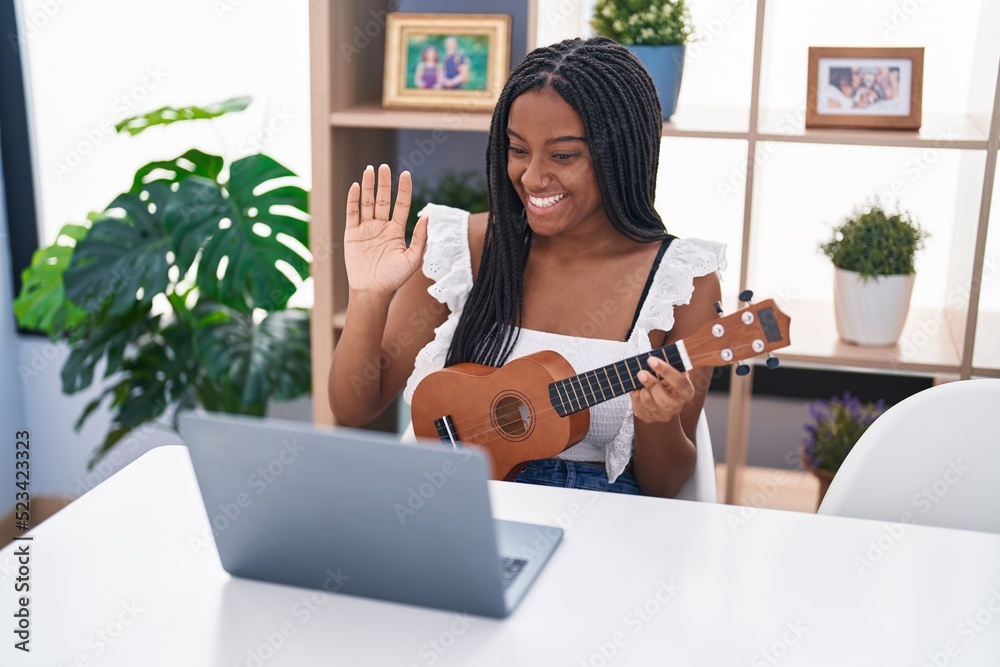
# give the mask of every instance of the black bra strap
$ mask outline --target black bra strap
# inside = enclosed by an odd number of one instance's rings
[[[676,236],[667,236],[661,243],[651,268],[640,297],[627,335],[625,339],[626,341],[630,338],[638,320],[642,307],[651,287],[656,272],[667,249]]]

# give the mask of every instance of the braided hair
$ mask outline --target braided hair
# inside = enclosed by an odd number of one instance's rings
[[[515,344],[522,319],[523,275],[532,239],[523,204],[509,178],[507,168],[509,141],[507,133],[510,108],[516,97],[533,90],[552,88],[579,114],[583,122],[605,213],[615,229],[631,240],[648,243],[661,240],[669,236],[653,205],[662,127],[661,108],[654,85],[641,62],[617,42],[603,36],[587,39],[571,39],[530,52],[511,74],[499,98],[492,117],[486,158],[490,209],[479,271],[447,353],[445,366],[467,361],[496,367],[505,363]]]

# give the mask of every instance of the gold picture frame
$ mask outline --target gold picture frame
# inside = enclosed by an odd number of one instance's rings
[[[917,47],[810,47],[808,54],[808,74],[806,116],[806,128],[860,128],[918,130],[922,121],[922,83],[924,48]]]
[[[389,13],[386,24],[386,41],[382,104],[385,108],[492,111],[509,74],[511,16],[503,14],[465,14]]]

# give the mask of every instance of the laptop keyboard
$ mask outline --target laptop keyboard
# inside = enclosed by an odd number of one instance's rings
[[[503,588],[506,590],[527,564],[527,560],[510,557],[501,557],[500,560]]]

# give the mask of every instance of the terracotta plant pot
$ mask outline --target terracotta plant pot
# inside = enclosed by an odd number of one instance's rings
[[[836,473],[828,470],[816,468],[807,460],[804,457],[802,460],[803,468],[816,476],[819,481],[819,495],[817,503],[817,509],[821,504]]]

